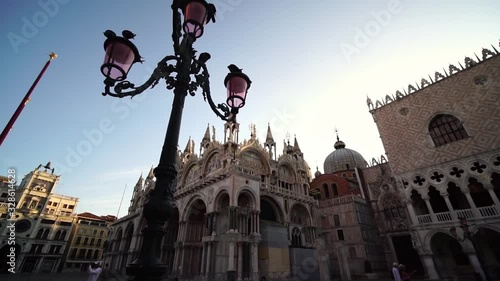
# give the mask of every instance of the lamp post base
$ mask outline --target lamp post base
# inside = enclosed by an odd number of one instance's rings
[[[140,264],[129,264],[126,269],[126,275],[134,277],[129,277],[129,281],[160,281],[164,278],[167,271],[167,265],[160,264],[153,266],[147,266]]]

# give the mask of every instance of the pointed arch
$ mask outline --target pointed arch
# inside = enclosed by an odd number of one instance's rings
[[[220,207],[227,207],[231,205],[231,197],[228,189],[226,188],[221,188],[216,194],[214,198],[213,205],[214,203],[214,210],[216,210]],[[223,202],[221,201],[226,201],[227,199],[227,202]]]
[[[431,120],[428,123],[428,131],[433,142],[436,147],[464,139],[469,136],[463,125],[463,121],[454,115],[447,113],[440,113],[433,116]]]
[[[202,167],[203,175],[205,175],[221,167],[222,167],[219,157],[220,157],[221,153],[220,149],[216,147],[215,147],[210,148],[206,153],[207,157],[203,157],[203,161],[201,165]],[[216,161],[213,163],[211,162]]]
[[[181,187],[184,188],[186,184],[188,184],[193,181],[196,180],[199,175],[201,167],[194,161],[190,162],[192,163],[189,163],[182,176],[181,183]]]
[[[255,160],[260,160],[260,165],[262,169],[261,173],[264,175],[269,175],[271,172],[271,167],[269,161],[264,152],[252,146],[248,146],[239,151],[237,154],[241,161],[246,163],[251,167],[258,168],[259,163]],[[248,155],[249,157],[247,158],[244,157]]]
[[[437,234],[443,234],[449,236],[453,239],[454,239],[450,232],[446,230],[437,228],[433,229],[432,229],[427,232],[423,240],[423,246],[424,250],[428,252],[432,252],[431,241],[433,237]]]
[[[241,188],[237,194],[237,205],[240,206],[239,201],[240,203],[240,196],[244,195],[248,195],[248,196],[252,202],[251,201],[251,205],[253,209],[258,209],[259,205],[257,201],[257,197],[250,188]]]
[[[185,205],[184,203],[184,209],[181,210],[179,207],[179,211],[180,219],[182,221],[187,221],[189,217],[190,210],[193,206],[193,205],[197,200],[201,200],[205,206],[208,206],[206,198],[200,194],[193,194],[187,201]]]
[[[277,200],[270,196],[261,196],[260,199],[260,218],[264,220],[276,221],[277,222],[283,224],[285,223],[285,214],[283,206],[277,201]]]
[[[287,161],[283,161],[279,163],[278,170],[278,178],[283,180],[285,175],[285,180],[288,176],[288,179],[292,180],[293,182],[294,183],[298,181],[297,176],[297,174],[292,164]],[[291,173],[291,175],[287,175],[287,173]]]
[[[297,224],[303,225],[307,226],[312,225],[312,217],[310,212],[308,208],[303,204],[299,202],[296,202],[291,206],[290,211],[290,222]]]

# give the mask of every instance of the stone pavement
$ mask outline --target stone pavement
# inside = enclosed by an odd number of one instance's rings
[[[51,273],[23,274],[0,274],[0,280],[3,281],[86,281],[88,277],[88,274],[84,272],[77,273]],[[105,281],[127,281],[127,277],[114,274]],[[356,280],[354,279],[350,281],[393,281],[389,279],[370,279]],[[331,281],[338,281],[338,279],[335,279]],[[465,280],[464,278],[459,281]],[[476,281],[471,279],[470,281]]]
[[[14,274],[0,274],[0,280],[4,281],[86,281],[88,277],[88,273],[47,273],[25,274],[21,274],[18,273]]]

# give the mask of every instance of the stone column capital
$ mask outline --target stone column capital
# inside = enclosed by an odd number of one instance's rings
[[[406,205],[413,205],[413,200],[410,198],[403,198],[401,202]]]

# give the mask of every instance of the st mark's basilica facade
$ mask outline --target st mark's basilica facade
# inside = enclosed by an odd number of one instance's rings
[[[379,131],[386,154],[369,162],[337,137],[334,151],[325,158],[323,174],[318,171],[313,175],[296,140],[284,143],[283,152],[278,155],[270,126],[263,142],[258,139],[253,128],[251,138],[240,143],[238,123],[225,124],[223,140],[216,140],[215,129],[207,128],[197,153],[194,141],[190,139],[183,152],[179,150],[177,188],[174,195],[176,210],[168,225],[162,248],[162,259],[169,267],[170,275],[181,279],[236,272],[238,280],[259,280],[277,277],[313,280],[387,278],[393,262],[405,263],[418,276],[431,279],[468,278],[500,280],[500,53],[493,47],[484,49],[477,55],[454,64],[392,95],[387,95],[383,101],[367,100],[369,111]],[[142,241],[141,231],[145,225],[141,210],[154,185],[154,176],[151,170],[146,178],[140,177],[134,189],[128,214],[114,222],[103,262],[119,273],[138,256]]]

